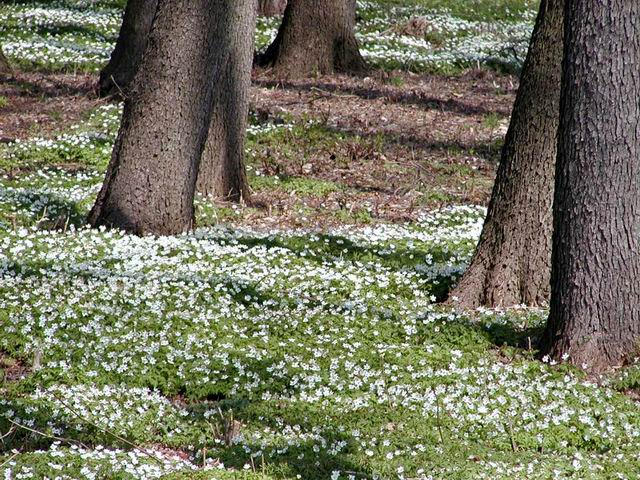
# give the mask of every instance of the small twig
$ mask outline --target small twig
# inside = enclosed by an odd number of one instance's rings
[[[437,427],[439,434],[441,444],[444,444],[444,440],[443,436],[442,427],[440,421],[440,410],[439,399],[436,393],[436,419]]]
[[[12,434],[15,430],[15,426],[12,426],[7,433],[0,436],[0,440],[4,440],[4,438],[5,438]]]
[[[72,439],[51,435],[16,422],[8,418],[6,419],[14,425],[20,428],[42,436],[48,438],[68,443],[76,444],[81,446],[86,449],[89,449],[86,445],[79,441]]]
[[[143,453],[148,456],[161,465],[165,465],[162,461],[152,454],[145,449],[138,445],[99,425],[85,418],[81,415],[74,409],[70,406],[61,398],[52,391],[52,395],[59,401],[77,417],[83,421],[96,428],[110,435],[124,443]]]
[[[513,452],[517,452],[518,451],[518,447],[513,436],[513,431],[512,426],[510,421],[506,422],[505,421],[505,425],[507,432],[509,435],[511,446],[511,448]]]
[[[128,99],[124,92],[118,84],[112,74],[110,77],[110,79],[119,92],[119,93],[123,99],[124,100]]]
[[[345,470],[344,473],[356,476],[362,476],[365,478],[366,478],[366,474],[361,472]]]
[[[20,451],[18,451],[14,453],[14,454],[1,464],[0,465],[0,469],[10,462],[11,461],[17,456],[20,454]]]
[[[12,434],[16,429],[16,428],[13,424],[6,433],[0,436],[0,441],[4,447],[5,444],[5,438],[6,438]]]

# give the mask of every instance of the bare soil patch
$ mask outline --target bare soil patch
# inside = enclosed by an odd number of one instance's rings
[[[0,76],[0,141],[9,142],[18,139],[22,140],[36,135],[48,137],[79,121],[86,112],[102,102],[95,95],[95,77],[90,75],[31,73],[15,72],[9,75]]]
[[[473,70],[459,77],[380,72],[368,77],[330,76],[307,80],[284,82],[259,73],[255,76],[251,102],[260,115],[275,117],[313,118],[322,122],[330,130],[350,134],[345,140],[309,153],[301,147],[304,162],[290,156],[278,156],[276,151],[265,152],[280,173],[298,177],[305,176],[334,182],[348,187],[348,192],[331,193],[324,197],[303,199],[280,192],[272,192],[262,200],[277,209],[277,213],[261,218],[267,227],[286,222],[290,226],[315,226],[342,223],[350,217],[356,222],[368,217],[352,213],[365,210],[371,218],[389,221],[415,220],[415,213],[423,209],[463,203],[486,204],[489,198],[502,140],[506,130],[518,83],[515,77],[494,74],[483,70]],[[295,212],[304,206],[305,214]]]

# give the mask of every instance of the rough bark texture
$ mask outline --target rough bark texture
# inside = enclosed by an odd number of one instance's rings
[[[124,96],[130,86],[143,55],[156,11],[158,0],[129,0],[126,6],[122,24],[116,45],[109,62],[100,73],[99,86],[99,96],[117,95]]]
[[[234,11],[234,23],[228,26],[228,42],[218,47],[227,49],[221,54],[228,59],[226,63],[219,66],[219,73],[214,84],[214,106],[208,136],[203,153],[198,176],[197,190],[204,195],[231,201],[248,200],[249,192],[243,160],[249,102],[256,10],[255,0],[236,0],[231,7]]]
[[[121,228],[134,233],[173,234],[187,230],[192,226],[194,210],[193,203],[198,169],[211,118],[214,96],[214,83],[230,60],[226,55],[228,48],[230,26],[234,23],[236,5],[242,2],[227,2],[223,0],[159,0],[155,19],[140,67],[133,80],[131,96],[125,101],[123,120],[103,186],[89,218],[91,224]]]
[[[276,38],[264,54],[258,58],[258,63],[264,67],[271,67],[281,76],[289,78],[317,74],[327,74],[335,72],[358,72],[366,69],[366,64],[360,54],[354,31],[356,6],[354,0],[327,0],[320,2],[313,0],[289,0],[284,13],[284,17]]]
[[[637,354],[640,336],[640,103],[640,4],[635,0],[583,0],[567,2],[565,12],[565,42],[563,68],[561,113],[554,207],[554,220],[551,309],[542,349],[557,359],[567,354],[572,362],[593,371],[620,364],[629,356]]]
[[[258,0],[258,15],[263,16],[278,16],[283,14],[287,4],[287,0]]]
[[[0,49],[0,73],[7,73],[11,72],[11,68],[9,63],[1,48]]]
[[[462,309],[482,306],[507,306],[519,304],[538,305],[547,303],[549,294],[554,176],[559,112],[563,27],[563,0],[542,0],[538,16],[521,76],[521,82],[513,109],[510,126],[506,137],[487,215],[481,236],[471,264],[450,296],[451,303]]]

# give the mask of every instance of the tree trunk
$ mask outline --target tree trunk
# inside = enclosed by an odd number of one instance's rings
[[[0,73],[10,73],[11,71],[11,67],[8,60],[4,54],[1,48],[0,49]]]
[[[518,304],[541,305],[547,303],[549,292],[552,222],[552,207],[559,112],[563,27],[563,0],[542,0],[523,71],[492,194],[487,216],[476,251],[469,267],[456,287],[450,294],[450,301],[459,308],[475,308],[479,306],[506,306]]]
[[[560,126],[554,207],[554,222],[551,308],[542,350],[557,359],[567,354],[572,362],[593,371],[620,364],[631,355],[637,355],[640,335],[640,162],[640,25],[640,4],[633,0],[584,0],[567,3]]]
[[[259,16],[264,16],[268,17],[273,16],[279,16],[283,14],[287,4],[287,0],[258,0],[258,7],[257,11]]]
[[[354,31],[356,6],[354,0],[328,0],[320,2],[313,0],[289,0],[284,13],[284,17],[276,38],[264,54],[258,58],[259,66],[272,67],[278,75],[290,78],[315,74],[327,74],[335,72],[358,72],[366,69],[366,65],[359,51]]]
[[[122,24],[115,48],[108,63],[100,73],[99,86],[99,96],[105,96],[116,94],[124,97],[134,77],[146,46],[156,10],[158,0],[129,0],[127,3]]]
[[[204,195],[230,201],[248,201],[249,191],[243,159],[249,104],[249,93],[253,55],[253,46],[256,15],[255,0],[243,0],[233,5],[236,12],[233,25],[229,26],[230,42],[224,46],[226,50],[225,55],[228,59],[217,77],[214,88],[214,106],[208,136],[203,153],[198,176],[197,190]]]
[[[229,57],[232,27],[238,15],[237,10],[248,1],[255,10],[253,0],[229,2],[218,0],[159,0],[155,19],[139,69],[134,78],[131,95],[125,102],[123,120],[103,187],[89,216],[90,224],[121,228],[134,233],[175,234],[189,229],[193,223],[194,209],[193,202],[198,170],[213,110],[215,80],[222,75],[231,59]]]

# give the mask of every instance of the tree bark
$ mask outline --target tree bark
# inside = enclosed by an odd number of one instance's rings
[[[136,73],[146,46],[156,10],[158,0],[129,0],[126,5],[123,21],[114,51],[113,51],[109,62],[100,73],[99,86],[99,96],[105,96],[116,94],[124,97]]]
[[[233,25],[229,25],[230,41],[224,46],[227,63],[223,65],[214,85],[214,107],[211,119],[208,136],[202,156],[197,183],[197,190],[204,195],[230,201],[249,201],[249,191],[244,164],[244,145],[246,134],[248,112],[256,12],[255,0],[234,1],[235,16]]]
[[[507,306],[519,304],[540,305],[548,303],[550,273],[554,176],[559,112],[563,27],[563,0],[542,0],[523,71],[493,190],[488,212],[476,251],[469,267],[449,297],[451,303],[462,309],[482,306]]]
[[[4,54],[1,48],[0,49],[0,73],[10,73],[12,70],[8,60]]]
[[[563,67],[561,113],[554,207],[554,221],[551,308],[542,350],[557,359],[567,354],[571,362],[596,372],[622,363],[631,355],[637,355],[640,335],[640,170],[640,26],[640,4],[633,0],[584,0],[566,3],[565,42]]]
[[[257,11],[259,16],[264,16],[268,17],[273,16],[279,16],[283,14],[287,4],[287,0],[258,0],[258,9]]]
[[[90,224],[97,226],[117,227],[133,233],[175,234],[189,229],[193,225],[194,209],[193,203],[198,170],[213,110],[215,80],[220,77],[230,61],[231,26],[236,22],[238,6],[249,1],[255,10],[253,0],[228,2],[221,0],[159,0],[154,22],[140,67],[133,80],[132,92],[125,102],[123,120],[103,186],[89,217]]]
[[[356,6],[355,0],[328,0],[320,2],[313,0],[289,0],[284,13],[284,17],[276,38],[264,54],[258,58],[258,65],[265,67],[271,67],[278,75],[290,78],[315,74],[329,74],[335,72],[359,72],[366,69],[366,64],[360,54],[354,31]]]

